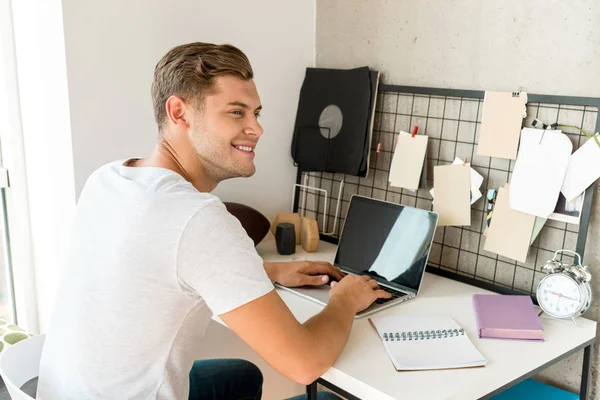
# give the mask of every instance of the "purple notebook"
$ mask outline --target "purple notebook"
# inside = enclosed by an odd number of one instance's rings
[[[476,317],[479,336],[481,338],[513,339],[522,340],[532,340],[543,341],[543,328],[532,301],[529,296],[513,295],[491,295],[475,294],[473,297],[473,305]]]

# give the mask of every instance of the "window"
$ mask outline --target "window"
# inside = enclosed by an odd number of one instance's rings
[[[31,327],[27,320],[25,289],[16,292],[14,283],[19,279],[23,280],[19,272],[30,269],[31,252],[29,250],[29,225],[27,193],[26,189],[25,168],[16,67],[11,2],[0,2],[0,318],[5,318],[26,328]],[[14,260],[18,260],[19,268],[13,268]]]

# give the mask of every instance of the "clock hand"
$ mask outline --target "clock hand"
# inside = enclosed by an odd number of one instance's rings
[[[550,292],[550,293],[555,295],[559,297],[563,297],[569,300],[576,301],[577,301],[576,299],[563,295],[563,294],[551,291]]]
[[[576,299],[563,295],[560,297],[564,297],[566,299],[574,301],[578,301]]]

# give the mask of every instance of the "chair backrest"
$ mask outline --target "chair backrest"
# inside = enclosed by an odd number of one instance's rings
[[[42,351],[45,340],[45,335],[39,335],[26,339],[6,348],[0,355],[0,374],[12,399],[13,400],[32,400],[32,398],[20,389],[22,385],[39,375],[39,365]]]

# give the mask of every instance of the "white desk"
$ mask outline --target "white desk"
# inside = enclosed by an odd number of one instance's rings
[[[596,322],[582,318],[577,319],[578,327],[569,320],[557,320],[542,318],[545,343],[484,339],[479,339],[476,330],[476,323],[470,296],[476,293],[491,293],[485,290],[426,272],[421,291],[415,299],[381,311],[376,315],[399,315],[441,313],[450,315],[463,327],[473,343],[488,360],[487,366],[482,368],[399,372],[395,370],[375,330],[366,318],[355,321],[347,345],[334,365],[317,382],[351,399],[358,398],[367,400],[380,399],[422,399],[433,400],[442,399],[455,400],[486,399],[531,376],[550,365],[575,352],[585,348],[581,400],[587,400],[591,359],[591,349],[596,333]],[[273,240],[265,240],[256,248],[265,261],[316,260],[333,261],[336,246],[325,242],[320,243],[319,253],[305,253],[299,245],[296,254],[289,256],[281,256],[277,254]],[[322,310],[322,306],[281,289],[277,289],[279,294],[299,321],[303,322]],[[307,388],[309,395],[316,390],[316,382]]]

